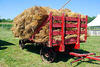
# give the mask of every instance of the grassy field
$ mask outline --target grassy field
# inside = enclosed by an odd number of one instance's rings
[[[8,29],[8,27],[0,27],[0,67],[96,67],[100,67],[100,64],[97,63],[100,63],[99,61],[96,61],[85,59],[81,61],[75,63],[71,66],[70,63],[72,61],[76,59],[75,57],[68,56],[63,54],[59,54],[59,56],[57,56],[56,61],[52,63],[48,63],[50,64],[46,63],[42,62],[42,61],[39,54],[40,47],[39,47],[32,45],[27,45],[27,47],[23,50],[20,49],[18,45],[18,39],[13,37],[13,35],[9,28],[11,27],[11,25]],[[81,46],[81,50],[80,48],[79,52],[92,52],[98,54],[96,55],[100,55],[100,37],[88,37],[88,39],[86,43],[82,43]]]

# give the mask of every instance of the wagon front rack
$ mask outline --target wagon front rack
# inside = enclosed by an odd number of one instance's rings
[[[81,54],[73,52],[71,52],[68,54],[76,57],[79,57],[79,59],[77,59],[71,62],[71,64],[75,62],[77,62],[86,58],[89,59],[96,60],[100,61],[100,56],[95,56],[93,57],[89,55],[95,55],[97,54],[93,53]]]

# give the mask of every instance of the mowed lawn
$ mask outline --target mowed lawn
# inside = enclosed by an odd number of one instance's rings
[[[16,37],[15,39],[11,31],[10,30],[10,29],[2,27],[0,27],[0,67],[100,67],[100,61],[96,61],[85,59],[81,61],[74,63],[72,65],[69,63],[77,58],[75,57],[67,56],[63,54],[59,54],[59,55],[56,59],[56,61],[52,63],[48,63],[42,62],[41,58],[39,54],[40,47],[38,46],[36,46],[28,44],[28,46],[23,50],[20,49],[18,44],[18,40]],[[86,43],[82,43],[81,45],[81,49],[78,51],[83,52],[92,52],[98,54],[96,55],[100,55],[100,37],[88,37],[88,39]]]

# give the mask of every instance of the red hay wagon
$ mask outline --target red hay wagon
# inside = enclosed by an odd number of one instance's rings
[[[66,52],[64,51],[68,50],[68,54],[76,57],[80,57],[80,59],[78,59],[72,62],[73,63],[81,60],[85,58],[96,60],[99,60],[100,62],[100,60],[99,56],[92,57],[89,55],[95,55],[95,53],[82,54],[76,53],[73,51],[71,50],[74,49],[80,49],[80,43],[85,42],[86,42],[87,38],[87,26],[88,16],[85,17],[87,18],[81,18],[81,15],[80,15],[77,17],[65,17],[63,13],[62,16],[52,16],[52,13],[50,13],[49,18],[48,16],[47,20],[44,21],[40,27],[39,25],[39,28],[34,32],[32,37],[28,40],[25,39],[19,40],[19,44],[23,49],[26,43],[34,43],[33,38],[34,40],[34,35],[39,32],[42,27],[47,23],[49,22],[49,39],[48,43],[43,43],[42,46],[43,46],[40,51],[40,55],[41,55],[43,61],[53,62],[56,56],[56,52]],[[73,37],[68,39],[65,39],[65,35],[66,35],[68,34],[77,34],[77,37]],[[56,41],[53,39],[53,35],[54,36],[57,35],[61,35],[61,39],[63,40],[60,41]],[[82,41],[80,39],[80,34],[85,34],[84,39],[86,40]],[[75,30],[69,31],[65,30],[65,28],[77,28],[77,30]],[[61,28],[61,31],[54,31],[53,28]],[[77,22],[77,24],[70,24],[65,22]],[[61,23],[54,23],[54,20],[59,21],[61,21]],[[83,30],[82,32],[81,28],[85,28],[84,32]],[[81,24],[81,22],[85,22],[85,24]]]

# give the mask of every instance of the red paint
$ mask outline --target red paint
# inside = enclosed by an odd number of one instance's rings
[[[85,34],[85,41],[83,41],[84,43],[87,39],[87,26],[88,16],[85,17],[87,18],[81,18],[83,19],[79,18],[82,16],[78,16],[77,18],[71,17],[64,17],[64,13],[62,16],[52,16],[52,14],[51,12],[47,20],[46,19],[38,29],[37,27],[37,31],[36,29],[33,35],[30,39],[31,42],[34,42],[33,39],[36,33],[38,33],[43,26],[49,21],[49,46],[47,47],[53,47],[51,46],[55,47],[55,49],[54,47],[55,51],[64,52],[65,50],[65,45],[68,45],[75,44],[75,47],[73,48],[78,49],[80,48],[80,42],[83,42],[81,41],[80,40],[80,34],[86,33]],[[77,53],[73,52],[69,52],[69,55],[76,56],[74,57],[78,57],[80,58],[72,62],[73,63],[81,60],[85,58],[92,59],[92,60],[96,60],[100,61],[100,57],[99,59],[100,56],[91,57],[90,55],[96,55],[94,53],[82,54]],[[52,40],[52,36],[54,36],[55,35],[61,35],[61,39],[63,40],[59,41],[55,41],[53,38]],[[68,39],[65,39],[65,35],[68,34],[77,34],[77,37],[73,37]],[[74,31],[65,31],[66,26],[67,28],[70,27],[74,27],[78,29]],[[52,27],[53,28],[54,27],[61,27],[61,32],[59,31],[53,31]],[[64,22],[67,21],[71,21],[69,22],[74,21],[78,22],[76,23],[78,24],[68,24]],[[60,21],[59,20],[63,22],[61,23],[53,23],[53,19],[54,20]],[[85,29],[85,31],[81,31],[81,27],[84,27]],[[69,50],[72,48],[74,47],[72,47],[68,48],[70,47],[66,48]],[[84,23],[86,24],[81,24],[82,21],[86,22]]]
[[[87,15],[86,18],[80,18],[80,16],[76,17],[64,17],[64,13],[62,16],[52,16],[52,14],[51,12],[47,20],[45,20],[39,28],[35,31],[33,35],[30,39],[32,41],[34,38],[35,34],[39,32],[42,27],[49,21],[49,38],[48,45],[46,46],[50,47],[55,46],[59,46],[59,50],[60,52],[64,52],[65,50],[65,45],[67,45],[76,44],[74,48],[77,49],[81,48],[80,47],[80,42],[85,42],[87,38]],[[65,35],[67,35],[68,34],[77,34],[77,37],[73,37],[68,39],[65,39]],[[61,41],[56,41],[53,39],[51,38],[56,35],[61,35]],[[80,41],[80,34],[84,34],[85,32],[85,41]],[[73,28],[71,27],[76,28],[78,29],[76,30],[68,31],[64,29],[66,28]],[[74,21],[78,23],[76,24],[64,23],[67,21],[71,22]],[[57,27],[61,28],[61,31],[54,31],[53,28],[59,28]],[[59,21],[63,22],[61,23],[53,23],[54,20]],[[83,27],[86,28],[85,31],[80,31],[81,29],[79,28]],[[80,22],[81,22],[83,21],[86,23],[84,24],[80,24]]]
[[[87,39],[87,28],[88,16],[86,16],[86,20],[85,31],[85,42]]]
[[[61,31],[61,40],[62,38],[61,43],[59,49],[60,52],[64,52],[65,50],[65,43],[64,45],[65,37],[64,39],[65,35],[64,37],[65,33],[65,19],[64,14],[62,14],[62,18]]]
[[[91,55],[96,55],[94,53],[82,54],[71,52],[68,54],[76,57],[83,57]]]
[[[80,19],[81,16],[79,14],[77,22],[77,41],[75,45],[75,49],[79,49],[80,47],[80,22],[81,24]]]
[[[52,23],[54,22],[52,20],[53,16],[52,18],[52,13],[50,13],[50,17],[49,28],[49,47],[52,47]]]
[[[45,19],[43,23],[42,21],[42,23],[37,29],[37,31],[36,29],[32,36],[29,40],[32,41],[34,38],[35,34],[39,32],[42,27],[46,25],[46,24],[49,20],[50,18],[50,14],[49,16],[46,20]]]
[[[72,62],[73,63],[81,60],[86,58],[94,60],[96,60],[100,61],[100,57],[99,59],[100,56],[97,56],[93,57],[89,55],[95,55],[95,53],[93,53],[81,54],[72,52],[68,52],[70,53],[68,54],[76,57],[78,57],[80,58]]]

